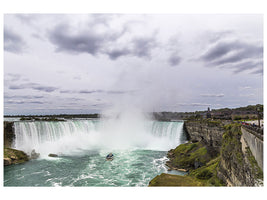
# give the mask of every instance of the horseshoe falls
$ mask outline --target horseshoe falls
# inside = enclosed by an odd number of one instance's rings
[[[82,119],[74,119],[76,120],[59,121],[55,122],[41,121],[20,121],[14,122],[15,136],[13,144],[13,148],[23,151],[29,155],[33,149],[40,154],[40,158],[21,164],[8,166],[4,168],[4,186],[147,186],[150,180],[161,173],[169,173],[165,164],[167,151],[186,141],[186,137],[183,131],[183,122],[165,122],[146,120],[103,119],[98,120]],[[111,151],[114,155],[113,161],[106,161],[105,158]],[[57,157],[48,157],[50,153],[59,155]],[[177,174],[183,174],[183,172],[174,172]]]

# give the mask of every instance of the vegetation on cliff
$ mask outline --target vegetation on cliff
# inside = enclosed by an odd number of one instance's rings
[[[241,148],[242,148],[240,140],[242,133],[240,127],[242,125],[238,124],[231,124],[225,126],[226,131],[225,132],[223,135],[222,145],[221,150],[221,155],[226,158],[230,160],[233,156],[240,164],[243,162],[243,158]]]
[[[22,151],[17,150],[10,148],[4,148],[4,165],[18,164],[21,163],[28,161],[29,159],[28,155],[26,154]]]
[[[184,176],[160,174],[162,175],[156,177],[150,182],[149,186],[217,186],[226,185],[218,179],[217,174],[217,169],[220,158],[219,156],[215,157],[208,151],[209,148],[202,142],[197,142],[195,143],[188,143],[179,145],[177,148],[173,149],[168,152],[168,157],[171,159],[165,164],[172,169],[186,169],[190,173]]]
[[[170,160],[171,161],[167,162],[168,166],[173,167],[171,168],[185,169],[187,170],[196,168],[203,165],[209,161],[210,161],[212,157],[211,156],[208,152],[206,147],[202,142],[199,142],[195,143],[188,143],[182,144],[168,152],[168,156]]]

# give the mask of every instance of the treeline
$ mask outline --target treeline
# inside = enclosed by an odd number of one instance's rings
[[[64,119],[81,118],[99,118],[100,116],[99,114],[95,113],[93,114],[67,114],[49,115],[6,115],[3,117],[17,117],[22,119],[23,120],[28,120],[32,119],[39,120],[44,120],[46,119],[50,121],[57,120],[64,118]]]
[[[258,104],[256,105],[249,105],[245,107],[234,108],[232,109],[227,108],[217,109],[212,109],[212,111],[222,112],[229,111],[256,111],[263,112],[264,106],[262,104]]]

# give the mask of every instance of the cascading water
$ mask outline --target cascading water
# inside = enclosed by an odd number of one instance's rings
[[[93,120],[72,120],[56,122],[34,121],[36,122],[24,121],[19,121],[15,122],[15,139],[13,147],[17,149],[22,150],[29,154],[33,149],[40,154],[40,158],[21,164],[8,166],[4,168],[4,185],[7,186],[147,186],[150,180],[161,173],[174,173],[168,171],[165,165],[167,151],[186,141],[185,135],[183,132],[183,122],[162,122],[145,120],[141,117],[133,118],[129,116],[115,119]],[[106,155],[111,152],[114,154],[114,161],[105,161]],[[48,157],[48,153],[54,153],[60,156],[56,158]],[[177,174],[185,174],[182,172],[174,172]]]
[[[184,123],[180,122],[168,122],[148,121],[138,126],[134,125],[128,126],[124,124],[119,126],[112,121],[84,120],[68,120],[70,121],[58,122],[46,122],[42,121],[32,122],[15,122],[15,140],[13,146],[14,148],[22,150],[29,154],[34,149],[42,155],[46,155],[50,153],[65,154],[65,155],[79,153],[83,150],[108,149],[127,149],[132,148],[139,149],[162,150],[168,150],[178,145],[184,141],[183,132],[182,128]],[[111,125],[113,129],[109,129]]]

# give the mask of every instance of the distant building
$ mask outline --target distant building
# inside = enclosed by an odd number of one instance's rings
[[[207,110],[206,117],[207,119],[211,118],[211,114],[209,106],[208,108],[208,112]]]

